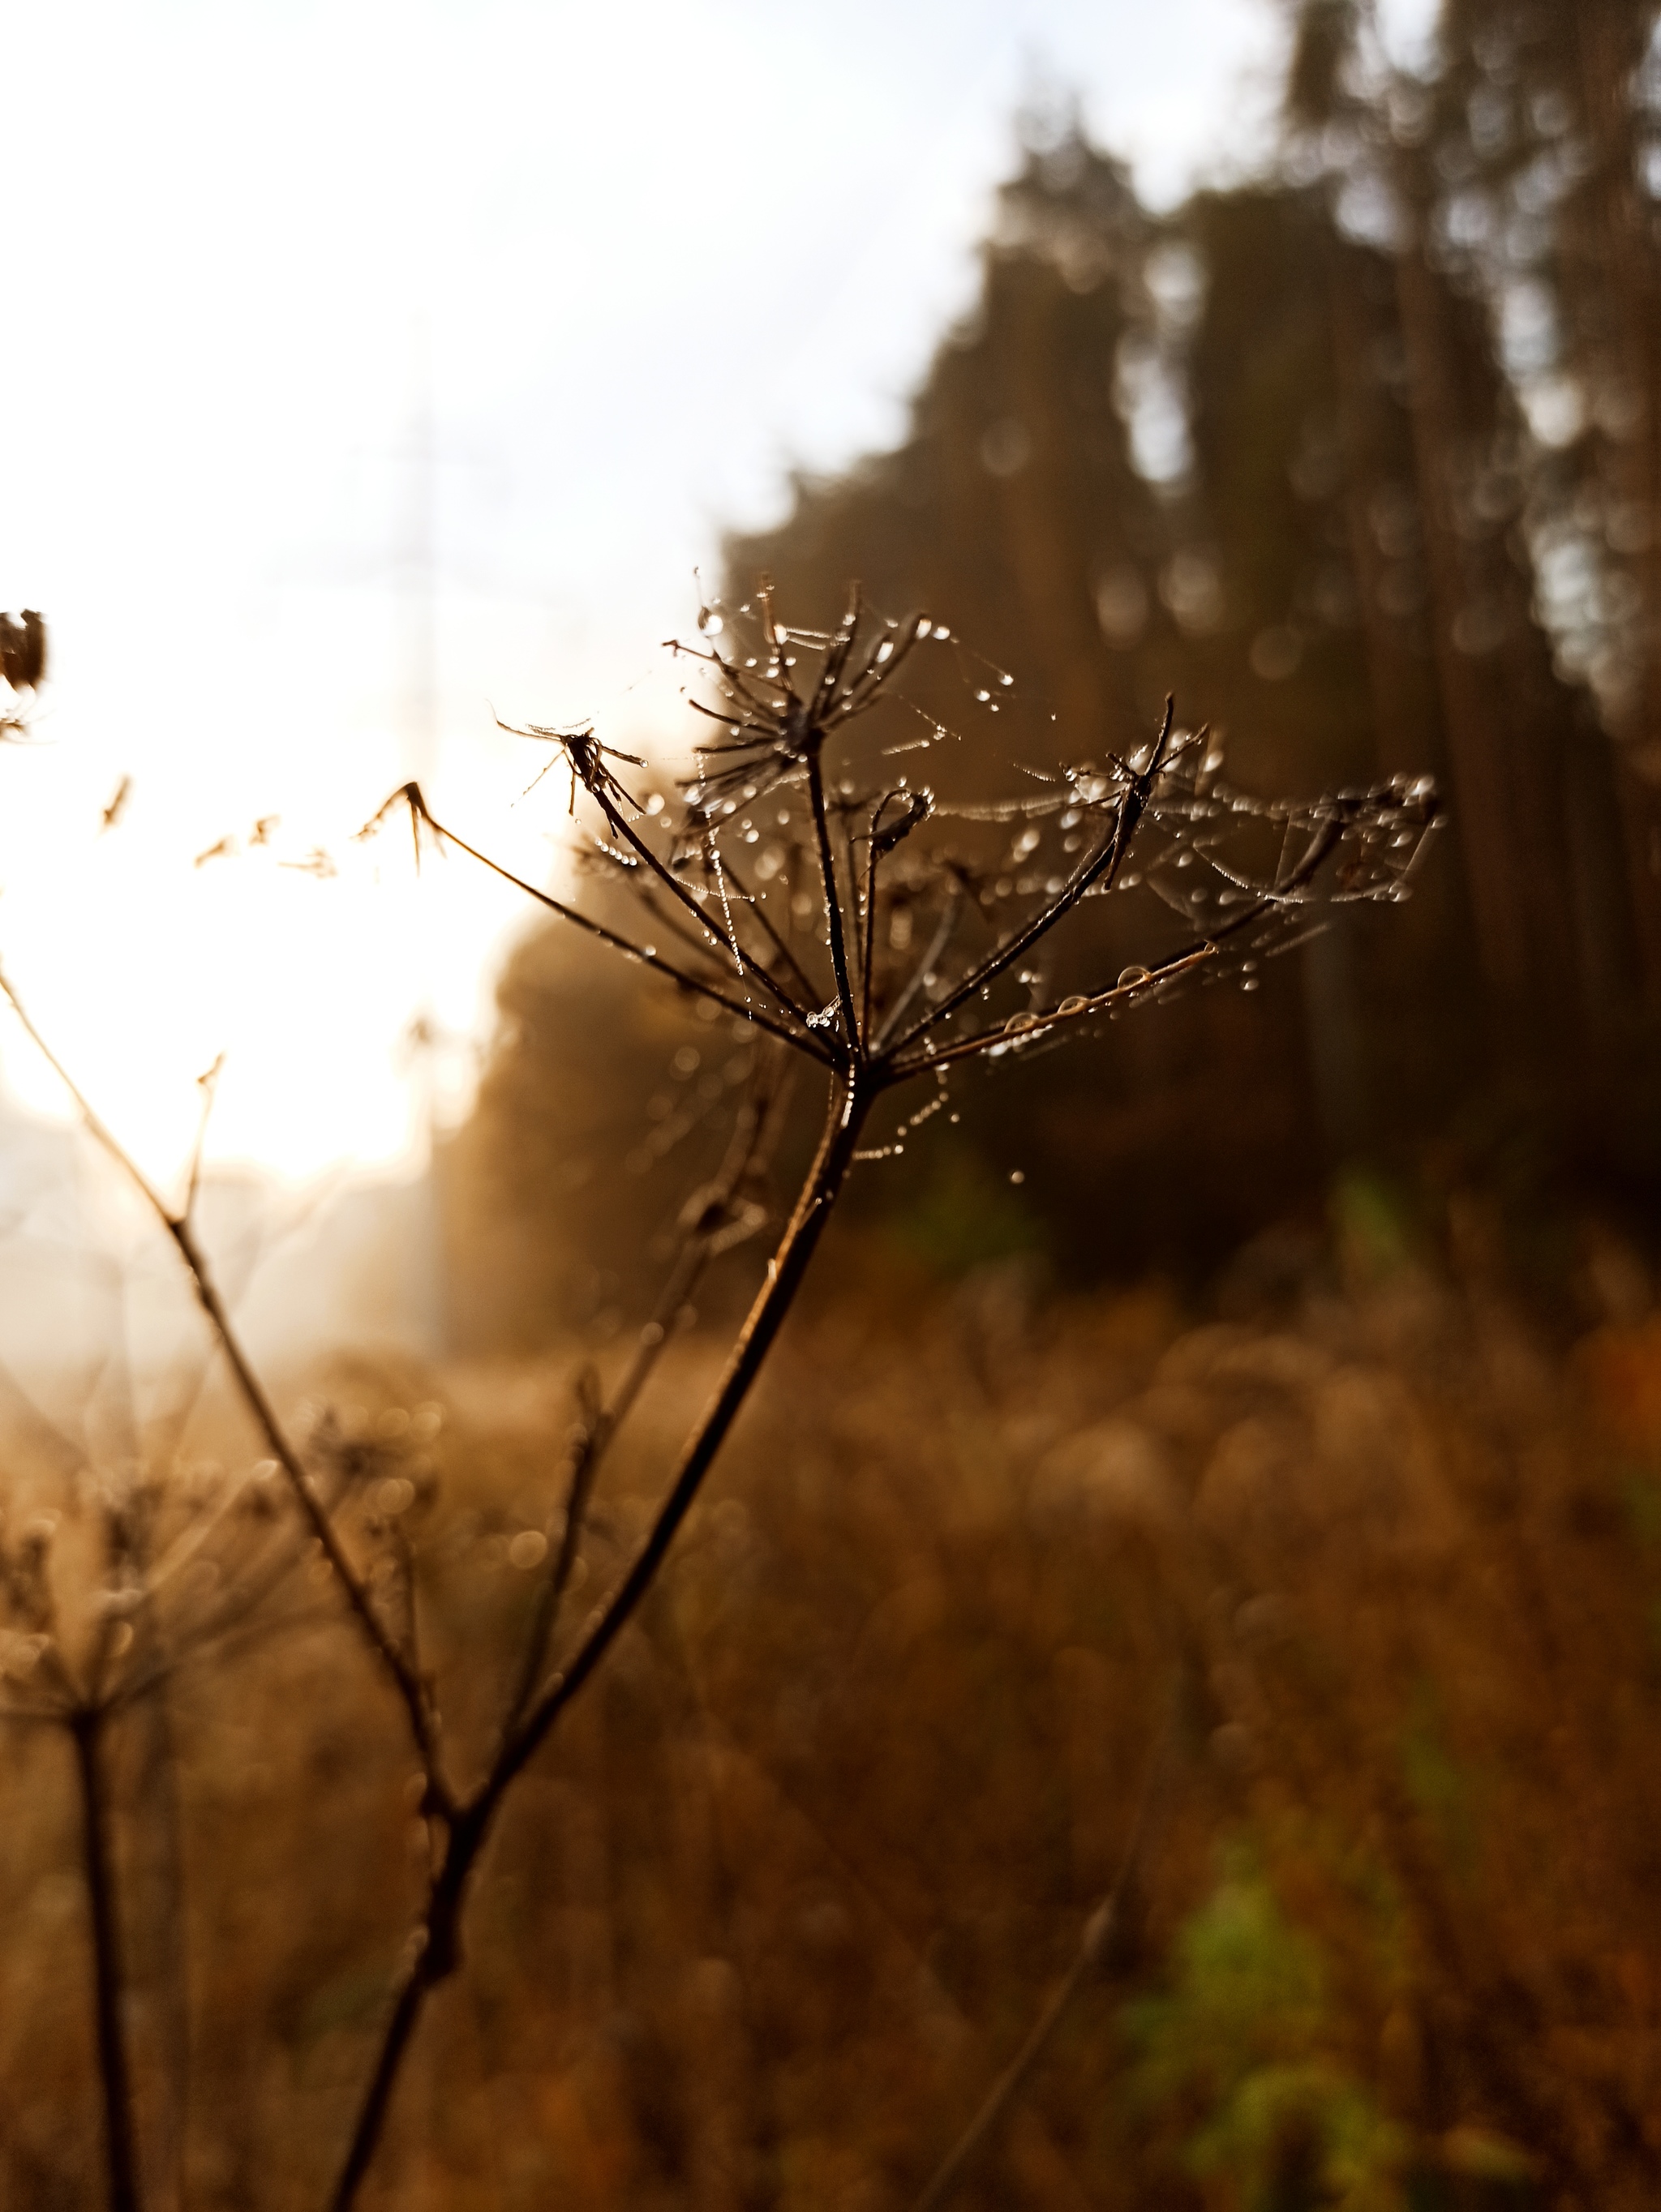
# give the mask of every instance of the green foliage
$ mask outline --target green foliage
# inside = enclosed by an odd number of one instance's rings
[[[1640,1546],[1647,1550],[1661,1544],[1661,1480],[1646,1469],[1628,1470],[1623,1480],[1623,1492],[1628,1522],[1634,1535]]]
[[[1434,1686],[1423,1680],[1415,1688],[1408,1723],[1402,1737],[1402,1763],[1409,1793],[1417,1808],[1435,1830],[1451,1863],[1464,1875],[1474,1864],[1475,1844],[1470,1778],[1450,1749]]]
[[[1175,1944],[1175,1971],[1167,1991],[1129,2007],[1125,2020],[1137,2057],[1132,2094],[1147,2108],[1183,2115],[1183,2161],[1217,2191],[1216,2202],[1244,2212],[1301,2212],[1301,2208],[1342,2207],[1344,2212],[1395,2212],[1407,2203],[1402,2178],[1409,2147],[1406,2135],[1382,2114],[1367,2087],[1348,2069],[1336,2047],[1322,1953],[1314,1938],[1288,1921],[1265,1878],[1237,1848],[1214,1891],[1182,1927]]]
[[[965,1147],[937,1153],[928,1179],[893,1211],[888,1226],[893,1240],[939,1275],[956,1277],[979,1265],[1043,1249],[1045,1239],[1043,1220],[1007,1180],[1000,1180],[979,1154]]]
[[[1330,1194],[1329,1214],[1341,1261],[1368,1282],[1386,1278],[1407,1261],[1413,1248],[1412,1223],[1402,1194],[1384,1176],[1355,1170],[1338,1178]]]

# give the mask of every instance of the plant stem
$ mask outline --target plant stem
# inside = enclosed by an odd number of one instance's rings
[[[660,1513],[629,1571],[564,1671],[551,1683],[505,1752],[481,1797],[492,1802],[526,1765],[564,1706],[576,1695],[646,1594],[792,1305],[850,1165],[877,1086],[849,1075],[833,1085],[821,1144],[769,1269],[766,1280],[743,1325],[715,1396],[686,1446]]]
[[[683,1246],[618,1387],[576,1439],[569,1464],[565,1510],[553,1571],[542,1583],[515,1691],[502,1721],[502,1742],[508,1742],[539,1685],[549,1645],[573,1569],[587,1506],[601,1462],[648,1380],[680,1312],[726,1236],[731,1237],[731,1211],[739,1187],[771,1149],[781,1107],[788,1102],[791,1082],[787,1072],[763,1096],[747,1100],[716,1180],[692,1200],[697,1216],[687,1224]]]
[[[170,1217],[162,1208],[166,1225],[192,1277],[199,1302],[217,1337],[242,1398],[279,1465],[370,1646],[378,1656],[405,1707],[413,1741],[423,1765],[431,1803],[447,1816],[453,1796],[441,1763],[438,1720],[429,1687],[384,1620],[347,1553],[328,1508],[283,1426],[236,1334],[188,1218]]]
[[[1125,1932],[1125,1918],[1137,1910],[1145,1868],[1159,1831],[1173,1771],[1180,1715],[1179,1692],[1173,1689],[1167,1723],[1152,1760],[1133,1819],[1131,1832],[1114,1884],[1087,1920],[1072,1964],[1032,2027],[1018,2054],[991,2089],[972,2121],[944,2159],[913,2207],[913,2212],[939,2212],[1006,2118],[1080,1990],[1103,1971]]]
[[[564,1669],[556,1674],[503,1745],[484,1784],[447,1826],[441,1863],[430,1890],[419,1949],[392,2010],[332,2203],[332,2212],[350,2212],[380,2141],[399,2072],[429,1991],[457,1967],[467,1883],[502,1798],[645,1599],[794,1300],[851,1163],[878,1085],[851,1073],[832,1085],[822,1139],[762,1286],[737,1339],[715,1394],[686,1444],[659,1513],[634,1560]]]
[[[131,2080],[121,2015],[120,1938],[114,1874],[99,1752],[103,1716],[96,1709],[84,1709],[73,1716],[70,1727],[76,1750],[82,1808],[83,1863],[92,1926],[94,2002],[100,2071],[103,2094],[110,2212],[137,2212],[141,2202],[134,2135]]]
[[[176,1212],[96,1111],[42,1036],[3,972],[0,972],[0,987],[27,1035],[66,1088],[93,1137],[127,1175],[162,1224],[191,1275],[199,1303],[223,1351],[240,1396],[283,1474],[307,1524],[332,1567],[369,1645],[380,1660],[405,1707],[432,1805],[447,1818],[453,1801],[440,1761],[438,1717],[428,1686],[382,1621],[336,1529],[332,1517],[278,1418],[233,1328],[188,1213]]]
[[[813,750],[807,758],[807,779],[830,936],[830,945],[849,1057],[854,1062],[861,1055],[861,1043],[847,954],[841,897],[830,838],[819,751]]]

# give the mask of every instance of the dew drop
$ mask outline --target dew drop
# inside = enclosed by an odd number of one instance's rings
[[[1126,968],[1121,972],[1117,980],[1117,988],[1122,990],[1133,989],[1147,983],[1151,980],[1149,972],[1145,967],[1133,965]]]
[[[1025,1174],[1023,1170],[1018,1169],[1011,1171],[1009,1177],[1011,1184],[1018,1186],[1025,1182]]]
[[[1004,1025],[1006,1035],[1019,1035],[1036,1029],[1039,1024],[1038,1017],[1030,1012],[1021,1012],[1010,1017]]]
[[[1073,995],[1063,1000],[1059,1006],[1058,1013],[1062,1016],[1075,1015],[1086,1009],[1088,1002],[1085,996]]]

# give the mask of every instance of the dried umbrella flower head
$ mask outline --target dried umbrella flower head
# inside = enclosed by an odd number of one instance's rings
[[[891,1085],[968,1060],[1027,1053],[1183,982],[1233,977],[1252,989],[1260,963],[1322,927],[1325,905],[1402,897],[1439,813],[1433,784],[1405,778],[1305,800],[1257,800],[1224,783],[1220,750],[1206,730],[1179,731],[1169,701],[1159,732],[1131,757],[1025,772],[1033,788],[993,803],[953,802],[883,766],[903,746],[855,761],[850,726],[892,698],[922,649],[958,643],[927,613],[891,620],[867,611],[856,588],[836,630],[813,632],[781,623],[764,580],[747,650],[733,616],[703,607],[698,641],[671,647],[707,672],[713,701],[690,702],[721,733],[693,747],[695,766],[675,800],[630,792],[611,763],[646,764],[602,745],[591,731],[531,727],[520,733],[555,744],[593,812],[583,826],[587,870],[628,895],[636,924],[593,919],[526,884],[543,902],[832,1072],[856,1115]],[[1053,933],[1085,900],[1142,888],[1156,900],[1144,957],[1060,998],[1046,992]],[[459,844],[411,786],[401,795],[441,839]]]

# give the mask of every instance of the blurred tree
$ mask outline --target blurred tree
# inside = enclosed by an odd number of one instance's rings
[[[498,1030],[474,1113],[446,1146],[441,1176],[452,1276],[451,1329],[458,1351],[533,1349],[574,1330],[606,1338],[649,1300],[662,1270],[666,1236],[690,1188],[711,1170],[721,1140],[715,1127],[749,1054],[724,1022],[703,1021],[680,997],[648,980],[630,988],[615,955],[557,925],[530,933],[510,957],[497,988]]]
[[[741,601],[769,572],[794,620],[830,620],[855,575],[879,605],[930,607],[964,643],[966,681],[914,687],[920,705],[952,735],[926,772],[954,794],[999,788],[1012,755],[1041,770],[1062,758],[1130,751],[1149,735],[1169,690],[1189,725],[1234,711],[1226,641],[1236,629],[1202,491],[1196,487],[1182,389],[1183,356],[1205,299],[1202,264],[1181,227],[1158,224],[1137,204],[1122,166],[1087,143],[1074,115],[1027,116],[1022,168],[1001,192],[977,309],[941,345],[920,389],[904,442],[833,480],[794,479],[791,513],[777,530],[727,541],[726,596]],[[961,1136],[1000,1171],[1018,1165],[1063,1271],[1086,1275],[1157,1257],[1178,1267],[1205,1264],[1304,1185],[1304,1162],[1322,1152],[1295,972],[1283,963],[1245,1005],[1232,992],[1171,1005],[1040,1069],[1011,1071],[965,1093]],[[1301,750],[1268,743],[1242,747],[1241,781],[1280,786],[1332,778],[1341,752],[1329,742]],[[986,662],[1017,678],[999,722],[974,711],[975,687]],[[952,1170],[920,1167],[914,1196],[932,1216],[947,1201]],[[1110,943],[1123,921],[1110,903],[1092,912]],[[1127,1178],[1158,1152],[1172,1163],[1168,1175]],[[1342,757],[1361,775],[1371,771],[1365,743]],[[1220,1113],[1218,1067],[1229,1068],[1230,1110]],[[905,1207],[908,1192],[891,1189],[881,1203]],[[1102,1249],[1102,1224],[1112,1218],[1115,1246]]]
[[[1286,790],[1428,770],[1450,793],[1454,824],[1403,921],[1355,912],[1255,979],[1256,1000],[1211,990],[1123,1025],[1091,1050],[1007,1073],[960,1101],[977,1188],[1014,1168],[1064,1269],[1086,1273],[1159,1258],[1190,1267],[1323,1185],[1335,1164],[1369,1154],[1409,1161],[1470,1103],[1514,1097],[1554,1139],[1539,1153],[1597,1172],[1655,1169],[1653,1025],[1661,997],[1661,323],[1656,252],[1661,183],[1661,64],[1650,0],[1591,0],[1570,10],[1520,0],[1446,0],[1423,76],[1392,64],[1364,0],[1293,0],[1281,155],[1270,173],[1154,217],[1068,109],[1025,117],[1019,168],[1001,193],[976,307],[934,356],[899,443],[832,477],[795,477],[782,524],[727,541],[724,597],[741,602],[770,572],[788,620],[831,623],[853,577],[891,614],[925,605],[959,641],[915,681],[916,769],[960,797],[990,795],[1004,763],[1129,752],[1174,690],[1182,720],[1212,723],[1239,785]],[[951,1212],[953,1170],[925,1147],[877,1202]],[[1110,950],[1123,915],[1108,901],[1091,918]]]
[[[1452,59],[1427,83],[1390,70],[1371,35],[1369,11],[1341,0],[1314,0],[1299,11],[1288,90],[1289,158],[1323,188],[1338,246],[1326,256],[1335,325],[1346,332],[1356,321],[1355,252],[1341,250],[1343,240],[1372,244],[1392,271],[1396,329],[1378,333],[1404,388],[1431,637],[1451,796],[1480,961],[1509,1054],[1554,1054],[1615,1007],[1629,984],[1630,945],[1609,750],[1586,690],[1553,666],[1550,644],[1536,615],[1536,537],[1527,526],[1532,491],[1540,477],[1540,447],[1497,343],[1506,296],[1505,225],[1474,180],[1510,135]],[[1354,343],[1338,346],[1352,422],[1366,412],[1367,359]],[[1459,9],[1443,21],[1444,46],[1457,43]],[[1499,12],[1518,30],[1530,15],[1512,3]]]

